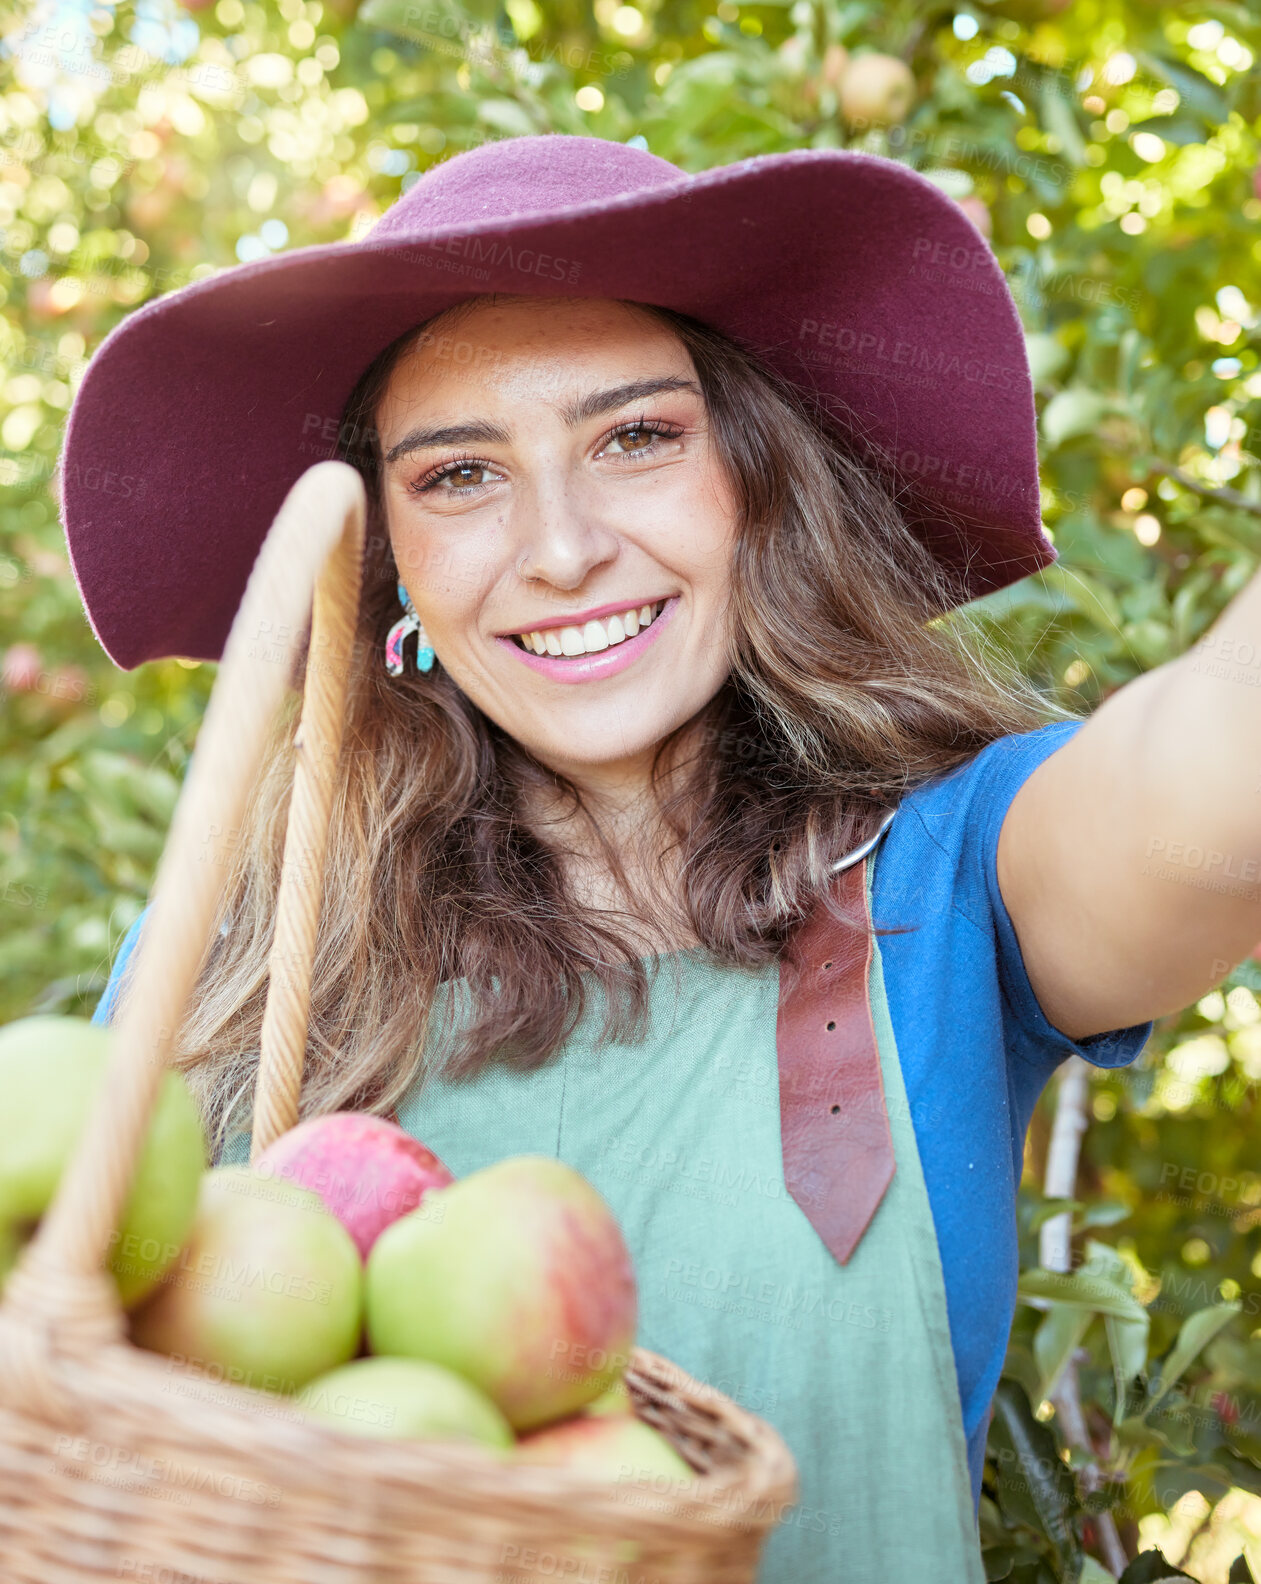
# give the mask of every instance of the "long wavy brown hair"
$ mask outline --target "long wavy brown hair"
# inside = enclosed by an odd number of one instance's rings
[[[718,962],[752,966],[772,961],[829,881],[831,864],[876,830],[881,815],[915,787],[961,764],[991,740],[1065,715],[1037,692],[961,603],[961,589],[909,528],[890,491],[813,401],[712,328],[665,308],[627,304],[670,327],[689,351],[707,406],[713,441],[733,487],[739,515],[732,568],[730,677],[709,705],[658,747],[652,861],[670,867],[670,905]],[[391,679],[382,662],[385,634],[398,614],[396,569],[380,501],[380,449],[374,415],[396,363],[436,320],[402,335],[368,366],[344,410],[339,453],[363,472],[370,500],[368,553],[347,705],[346,739],[327,852],[324,902],[316,949],[301,1113],[393,1110],[423,1071],[469,1078],[492,1060],[532,1069],[552,1058],[596,992],[608,1040],[641,1035],[654,962],[632,917],[575,903],[560,849],[523,815],[532,798],[560,799],[592,829],[615,873],[620,859],[575,787],[540,763],[466,698],[441,668]],[[295,692],[252,793],[214,935],[177,1042],[177,1059],[194,1089],[217,1158],[230,1131],[249,1125],[299,710]],[[427,1017],[440,984],[462,980],[467,1018],[431,1050]],[[437,316],[451,322],[483,297]]]

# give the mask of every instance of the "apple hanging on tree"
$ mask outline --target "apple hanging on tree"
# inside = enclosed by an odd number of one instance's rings
[[[841,115],[849,126],[856,130],[898,124],[905,120],[914,103],[916,88],[915,78],[907,64],[897,57],[878,53],[867,53],[850,57],[839,82],[838,99]]]

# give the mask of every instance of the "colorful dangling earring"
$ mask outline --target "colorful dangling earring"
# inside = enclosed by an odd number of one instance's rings
[[[404,614],[391,628],[386,640],[385,653],[387,671],[393,676],[400,676],[405,668],[403,652],[403,643],[414,632],[417,636],[416,665],[420,672],[427,673],[432,669],[435,659],[435,652],[428,639],[418,614],[404,585],[400,581],[397,586],[399,599],[404,608]]]

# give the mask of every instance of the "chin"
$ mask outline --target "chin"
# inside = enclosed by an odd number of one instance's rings
[[[638,761],[653,753],[661,741],[681,724],[673,719],[612,731],[606,714],[595,729],[588,731],[581,721],[575,721],[570,729],[536,742],[523,744],[536,758],[562,772],[579,776],[590,775],[629,761]]]

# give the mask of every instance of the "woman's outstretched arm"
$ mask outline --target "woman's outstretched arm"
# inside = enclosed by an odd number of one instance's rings
[[[1238,595],[1190,652],[1131,682],[1110,697],[1068,742],[1033,772],[1011,802],[996,849],[999,886],[1019,940],[1029,978],[1047,1019],[1075,1040],[1178,1010],[1208,991],[1261,940],[1261,579],[1259,575]]]

